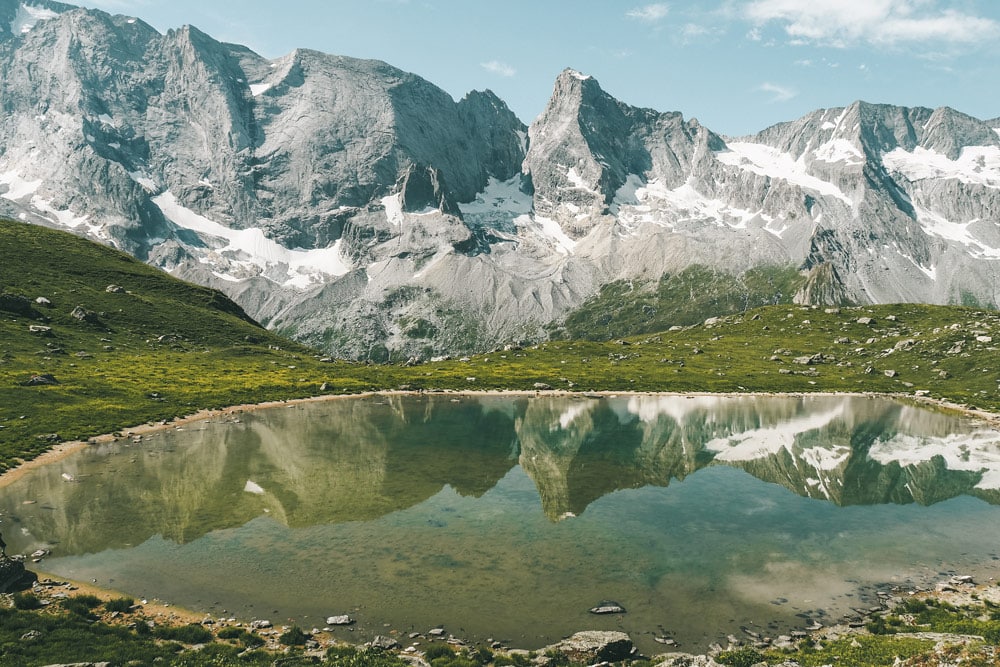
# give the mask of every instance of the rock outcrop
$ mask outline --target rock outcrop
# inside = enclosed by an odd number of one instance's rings
[[[0,556],[0,593],[6,593],[24,590],[31,587],[33,583],[38,579],[36,574],[26,569],[22,560],[12,558],[5,556]]]

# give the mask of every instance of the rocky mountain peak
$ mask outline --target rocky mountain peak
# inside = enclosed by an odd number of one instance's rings
[[[597,80],[569,68],[558,75],[545,111],[527,128],[492,91],[472,91],[458,102],[435,84],[385,63],[299,49],[273,61],[188,26],[162,35],[141,21],[43,0],[0,0],[0,215],[67,229],[110,243],[186,279],[225,290],[255,318],[337,354],[378,359],[453,353],[538,338],[607,285],[620,282],[641,291],[690,268],[739,282],[747,270],[800,277],[801,283],[783,290],[803,302],[962,301],[996,305],[997,260],[1000,256],[1000,119],[985,123],[950,109],[909,108],[863,102],[814,112],[747,137],[725,139],[683,114],[634,107],[607,94]]]

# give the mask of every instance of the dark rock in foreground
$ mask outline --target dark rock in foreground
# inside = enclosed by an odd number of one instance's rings
[[[25,569],[24,563],[19,560],[7,557],[0,557],[0,593],[5,593],[24,590],[31,587],[33,583],[37,580],[37,575]]]

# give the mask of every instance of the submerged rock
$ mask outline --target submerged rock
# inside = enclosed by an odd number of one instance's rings
[[[599,615],[612,614],[619,614],[626,613],[626,609],[619,603],[614,601],[605,600],[589,610],[590,613]]]

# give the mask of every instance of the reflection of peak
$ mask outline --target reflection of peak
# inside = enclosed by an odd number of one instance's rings
[[[215,530],[239,526],[267,512],[272,519],[292,527],[369,520],[418,505],[450,486],[462,496],[480,497],[490,491],[518,462],[537,488],[545,515],[552,520],[583,514],[592,503],[614,491],[652,485],[663,487],[708,465],[730,465],[799,494],[843,505],[883,503],[935,503],[964,493],[995,503],[1000,502],[1000,434],[952,416],[863,397],[639,397],[599,400],[545,397],[537,399],[416,397],[391,396],[297,405],[247,414],[237,423],[206,423],[186,431],[160,433],[135,449],[122,445],[95,447],[53,466],[38,469],[0,495],[0,515],[22,514],[25,500],[39,500],[55,509],[31,516],[30,539],[58,543],[65,554],[76,554],[141,543],[156,533],[176,542],[188,542]],[[106,474],[110,467],[125,470],[127,474]],[[66,485],[64,472],[80,482]]]
[[[672,478],[681,478],[696,469],[695,452],[686,448],[679,429],[658,430],[646,428],[643,423],[622,414],[622,403],[608,400],[570,401],[563,399],[536,399],[530,403],[517,429],[521,447],[520,465],[534,482],[539,493],[546,516],[553,520],[580,514],[594,501],[614,491],[650,485],[667,486]]]

